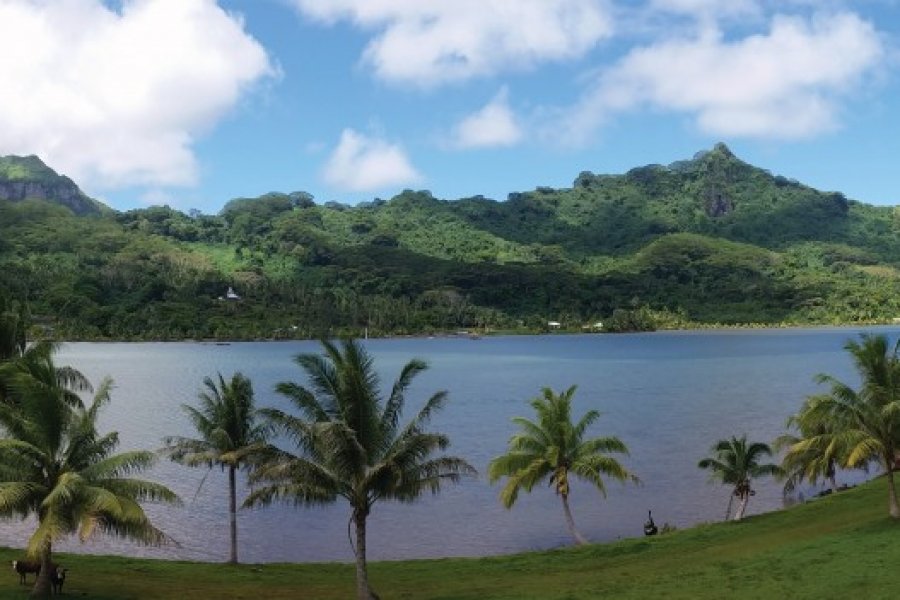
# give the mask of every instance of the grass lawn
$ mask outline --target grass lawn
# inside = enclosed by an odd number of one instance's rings
[[[850,598],[854,600],[900,598],[900,524],[887,517],[887,492],[883,477],[872,483],[787,510],[749,518],[743,522],[705,525],[652,538],[491,558],[426,560],[371,563],[370,570],[373,586],[383,599],[463,600],[524,599],[589,600],[601,598],[748,598],[771,599],[804,598]],[[59,555],[56,560],[70,568],[64,596],[103,599],[280,599],[345,600],[354,597],[354,568],[348,564],[277,564],[229,566],[217,564],[74,555]],[[18,585],[18,575],[8,567],[7,576],[0,576],[0,598],[25,598],[28,589]],[[0,559],[8,561],[21,555],[19,551],[0,548]]]

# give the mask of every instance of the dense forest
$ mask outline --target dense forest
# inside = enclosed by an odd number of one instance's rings
[[[822,192],[745,163],[721,144],[686,161],[635,168],[622,175],[579,174],[570,188],[511,193],[504,202],[480,197],[441,201],[426,191],[407,190],[389,200],[376,199],[353,206],[332,202],[318,204],[308,192],[276,193],[230,200],[216,216],[158,206],[117,213],[84,196],[72,181],[53,172],[35,157],[0,157],[0,295],[26,306],[35,327],[62,339],[238,339],[311,337],[368,332],[375,335],[453,331],[539,331],[555,320],[562,329],[620,331],[726,324],[818,324],[889,322],[900,315],[900,211],[892,207],[873,206],[850,200],[838,192]],[[240,299],[227,298],[229,286]]]

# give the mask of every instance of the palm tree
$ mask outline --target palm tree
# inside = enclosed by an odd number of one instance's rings
[[[174,461],[191,467],[204,466],[211,468],[216,465],[228,470],[229,484],[230,550],[228,563],[237,564],[237,541],[236,471],[240,468],[248,468],[253,454],[261,450],[266,444],[266,429],[256,421],[256,412],[251,381],[241,373],[235,373],[228,383],[219,372],[217,382],[208,376],[204,380],[205,389],[199,393],[200,408],[183,404],[183,409],[187,414],[199,436],[198,438],[168,437],[163,440],[167,447],[164,451]]]
[[[714,478],[724,484],[734,486],[727,513],[730,513],[731,499],[738,498],[740,503],[733,519],[737,522],[743,518],[750,496],[756,494],[751,485],[752,479],[770,475],[776,476],[781,473],[781,468],[773,464],[760,464],[761,459],[772,454],[771,448],[765,443],[748,443],[746,434],[740,438],[733,437],[729,440],[721,440],[712,447],[715,456],[701,460],[698,464],[699,468],[711,470]]]
[[[782,476],[785,480],[784,493],[789,495],[803,480],[815,485],[820,478],[826,479],[829,483],[831,491],[837,491],[836,475],[838,466],[846,460],[847,449],[829,441],[828,436],[838,429],[835,419],[829,414],[824,419],[811,408],[818,402],[817,396],[810,396],[803,404],[799,412],[789,417],[786,424],[789,431],[775,440],[773,450],[786,452],[782,460]]]
[[[386,400],[382,400],[373,359],[357,341],[343,340],[340,345],[323,340],[324,355],[300,354],[294,360],[310,379],[311,389],[289,382],[279,383],[276,391],[288,398],[301,415],[297,417],[274,408],[262,411],[273,425],[288,435],[297,445],[298,453],[271,449],[265,461],[251,475],[251,482],[264,485],[249,495],[245,505],[266,505],[276,500],[299,504],[327,504],[342,496],[349,502],[355,533],[357,595],[360,600],[375,598],[368,581],[366,557],[366,521],[376,501],[391,499],[411,503],[427,490],[437,494],[444,482],[457,482],[462,475],[474,475],[475,471],[465,460],[450,456],[432,456],[450,445],[445,434],[427,432],[425,428],[433,413],[440,409],[446,400],[446,391],[431,396],[415,417],[402,428],[399,423],[405,400],[405,393],[414,377],[428,367],[423,361],[413,359],[403,367]]]
[[[590,410],[574,425],[571,416],[571,401],[576,389],[575,385],[557,395],[549,388],[542,388],[543,396],[532,399],[531,404],[539,417],[536,422],[520,417],[512,418],[513,422],[520,426],[521,430],[510,438],[507,453],[492,460],[487,470],[491,484],[503,477],[509,478],[499,498],[506,508],[512,508],[521,489],[530,492],[533,486],[548,477],[562,501],[568,530],[579,545],[588,542],[576,529],[568,501],[570,493],[569,476],[573,475],[592,484],[605,496],[607,490],[602,476],[611,477],[620,481],[631,480],[637,482],[637,478],[626,470],[610,453],[628,454],[625,444],[616,437],[601,437],[585,439],[586,430],[601,414],[595,410]]]
[[[0,424],[6,436],[0,440],[0,515],[7,517],[35,515],[39,524],[28,542],[28,554],[41,560],[42,569],[31,595],[44,598],[50,591],[52,543],[76,531],[83,542],[96,531],[154,544],[166,542],[166,536],[151,523],[139,503],[143,501],[177,502],[177,496],[163,485],[128,477],[153,465],[156,456],[152,452],[138,451],[113,454],[119,442],[117,432],[101,435],[96,430],[96,420],[101,409],[109,400],[111,380],[104,380],[88,408],[60,384],[52,361],[48,358],[43,370],[19,373],[12,385],[14,403],[0,403]]]
[[[864,467],[874,461],[885,470],[888,486],[889,515],[894,518],[900,518],[900,508],[894,483],[893,473],[900,450],[900,357],[898,353],[899,342],[891,349],[886,336],[863,334],[859,342],[850,339],[844,347],[851,355],[862,382],[858,391],[828,375],[820,374],[816,380],[831,386],[829,393],[809,398],[807,411],[811,419],[832,424],[828,431],[799,443],[796,447],[799,452],[818,445],[843,448],[841,466],[853,468]]]
[[[0,297],[0,402],[10,401],[12,382],[23,372],[27,373],[45,370],[48,364],[52,365],[51,357],[59,349],[59,344],[51,341],[43,340],[30,343],[27,337],[29,318],[27,310]],[[70,367],[53,367],[57,373],[58,385],[74,394],[74,401],[79,402],[77,391],[93,391],[87,379],[78,371]]]

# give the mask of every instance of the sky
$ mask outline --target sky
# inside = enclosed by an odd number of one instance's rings
[[[723,141],[743,160],[804,183],[873,204],[900,205],[900,0],[100,0],[0,0],[0,154],[38,155],[54,169],[73,178],[87,193],[120,210],[162,204],[216,214],[230,198],[306,190],[319,201],[351,203],[391,197],[406,188],[430,190],[437,198],[453,199],[479,195],[499,199],[540,186],[569,187],[580,172],[621,173],[640,165],[680,161]]]

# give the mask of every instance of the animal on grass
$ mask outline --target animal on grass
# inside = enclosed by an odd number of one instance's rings
[[[65,581],[68,568],[57,567],[53,572],[51,578],[52,590],[54,594],[61,594],[63,585]]]
[[[42,567],[39,562],[35,562],[24,560],[14,560],[11,562],[13,570],[19,574],[20,578],[20,585],[25,585],[26,583],[27,574],[32,573],[38,576]]]

